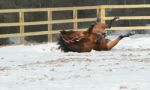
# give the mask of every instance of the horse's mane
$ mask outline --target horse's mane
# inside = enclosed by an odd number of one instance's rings
[[[58,43],[57,44],[59,45],[58,49],[60,49],[64,51],[64,52],[68,52],[72,50],[66,46],[66,44],[62,38],[61,34],[58,38]],[[64,32],[65,34],[65,31]]]

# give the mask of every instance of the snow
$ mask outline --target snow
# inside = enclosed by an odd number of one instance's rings
[[[149,79],[150,73],[150,35],[136,35],[129,38],[125,38],[119,42],[119,44],[110,51],[100,51],[102,52],[92,50],[92,52],[80,53],[71,52],[65,53],[59,50],[57,43],[51,43],[39,45],[35,45],[25,46],[24,45],[14,46],[1,47],[0,50],[0,90],[149,90],[150,88],[150,77]],[[113,38],[113,36],[109,38]]]

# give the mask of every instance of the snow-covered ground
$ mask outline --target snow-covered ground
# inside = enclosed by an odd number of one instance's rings
[[[27,46],[19,45],[21,46],[9,46],[0,48],[0,90],[150,90],[150,35],[144,35],[140,36],[136,35],[129,38],[125,38],[114,48],[110,51],[94,51],[86,53],[75,53],[73,52],[65,53],[56,48],[59,47],[55,43],[39,45]]]

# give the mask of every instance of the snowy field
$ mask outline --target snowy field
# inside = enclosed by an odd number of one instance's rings
[[[114,48],[110,51],[94,51],[86,53],[75,53],[71,52],[67,53],[62,52],[56,47],[58,47],[55,43],[39,45],[22,46],[24,45],[16,46],[9,46],[0,48],[0,90],[150,90],[150,35],[136,35],[129,38],[125,38]]]

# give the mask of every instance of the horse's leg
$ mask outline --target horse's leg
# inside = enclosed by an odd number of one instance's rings
[[[119,37],[114,40],[112,40],[108,41],[106,45],[107,45],[107,49],[110,50],[115,46],[118,44],[118,43],[122,38]]]
[[[111,28],[112,24],[114,21],[118,21],[119,19],[119,17],[115,17],[111,20],[110,21],[108,25],[108,28]]]
[[[119,41],[125,37],[128,37],[135,34],[133,32],[129,32],[129,33],[125,35],[121,35],[117,38],[115,40],[111,40],[107,42],[107,49],[110,50],[111,49],[118,44]]]

